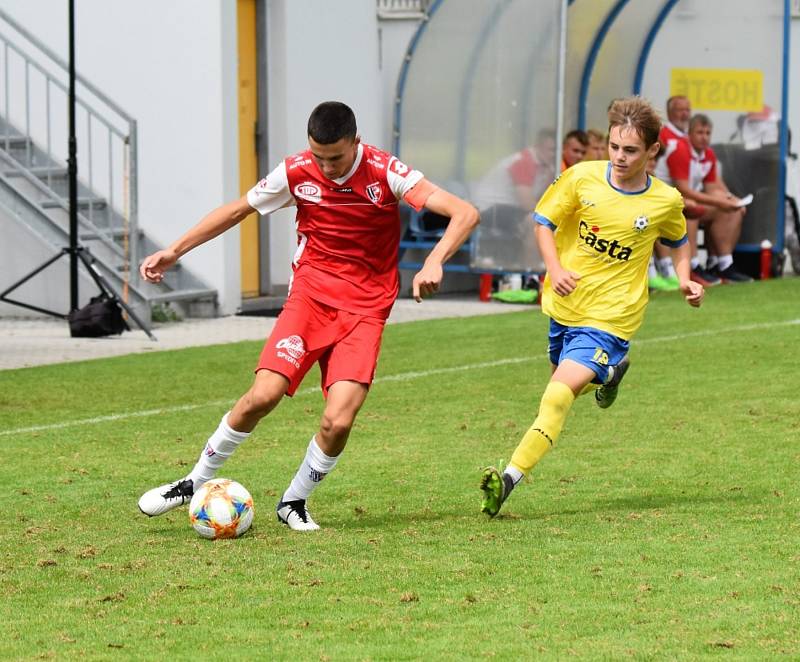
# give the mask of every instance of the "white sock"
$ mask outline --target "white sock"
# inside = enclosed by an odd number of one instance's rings
[[[663,277],[667,278],[671,278],[676,276],[673,263],[671,257],[666,257],[662,258],[658,258],[657,262],[658,270]]]
[[[524,475],[520,470],[513,466],[509,466],[504,469],[504,474],[511,476],[514,485],[520,482],[524,476]]]
[[[718,256],[718,262],[719,270],[723,271],[733,265],[733,258],[731,254],[723,255]]]
[[[289,486],[281,498],[283,502],[299,500],[306,500],[328,473],[333,470],[340,456],[333,457],[327,456],[318,445],[314,435],[308,446],[306,455]]]
[[[695,256],[691,258],[691,268],[692,270],[696,270],[698,269],[700,264],[699,259],[697,256]]]
[[[653,279],[659,275],[657,271],[656,266],[654,259],[651,257],[648,268],[648,278]]]
[[[195,466],[186,477],[193,480],[195,491],[204,483],[213,478],[219,469],[235,450],[250,434],[233,430],[227,423],[229,411],[223,417],[217,429],[210,437]]]
[[[719,262],[719,258],[715,255],[709,255],[707,259],[706,269],[708,270],[712,270]]]

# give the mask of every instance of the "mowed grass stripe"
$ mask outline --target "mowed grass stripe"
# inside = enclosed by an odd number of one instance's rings
[[[12,435],[49,431],[72,427],[88,426],[123,420],[191,411],[204,408],[226,406],[230,405],[232,399],[225,399],[187,405],[180,405],[163,408],[141,410],[42,425],[14,428],[0,432],[0,437]],[[374,380],[375,384],[394,382],[402,382],[453,373],[519,364],[548,358],[546,354],[537,354],[523,357],[515,357],[421,371],[412,371],[379,377]],[[672,342],[724,333],[738,333],[752,331],[761,331],[785,326],[800,325],[800,318],[773,322],[749,324],[641,339],[635,341],[635,345],[642,345],[667,342]],[[310,387],[296,391],[295,397],[320,392],[320,387]]]

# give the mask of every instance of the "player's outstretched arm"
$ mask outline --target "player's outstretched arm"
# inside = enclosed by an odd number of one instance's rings
[[[688,304],[694,307],[700,307],[705,293],[703,286],[691,280],[690,276],[691,270],[691,249],[688,242],[676,248],[671,248],[671,256],[676,273],[679,279],[679,284],[680,290]]]
[[[140,275],[146,281],[156,283],[161,281],[165,272],[175,264],[180,257],[196,247],[216,237],[240,222],[251,213],[255,211],[249,204],[246,195],[239,199],[216,208],[208,214],[197,224],[167,248],[159,251],[145,258],[140,267]]]
[[[479,213],[474,206],[460,198],[442,189],[435,189],[424,203],[425,208],[439,215],[450,218],[445,232],[426,258],[422,268],[414,277],[412,285],[413,296],[417,302],[439,290],[443,275],[443,265],[464,243],[479,223]]]

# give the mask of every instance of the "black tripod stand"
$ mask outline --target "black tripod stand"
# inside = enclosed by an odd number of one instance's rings
[[[74,0],[69,0],[69,151],[68,164],[69,186],[69,229],[70,245],[25,276],[0,294],[0,300],[8,303],[53,316],[68,319],[69,315],[56,312],[8,298],[7,295],[44,270],[64,255],[70,255],[70,314],[78,310],[78,261],[82,262],[102,293],[125,311],[130,317],[148,336],[151,340],[157,340],[150,330],[128,305],[116,293],[94,264],[94,260],[88,250],[78,244],[77,169],[77,145],[75,123],[76,98],[75,93],[75,59]]]
[[[57,261],[64,255],[69,255],[76,268],[78,260],[84,265],[102,293],[125,311],[128,315],[148,336],[153,341],[157,340],[145,323],[140,319],[127,303],[120,298],[106,279],[94,264],[94,259],[86,248],[79,246],[63,247],[60,252],[32,271],[0,294],[0,300],[5,302],[32,310],[64,319],[69,319],[69,314],[60,313],[27,303],[12,299],[6,296]],[[77,272],[74,277],[75,288],[73,301],[77,302]],[[73,303],[70,312],[77,310],[77,303]],[[126,323],[126,329],[130,330]]]

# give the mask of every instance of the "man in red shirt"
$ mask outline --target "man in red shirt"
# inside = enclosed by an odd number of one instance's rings
[[[733,264],[733,252],[738,241],[746,208],[739,199],[730,192],[718,172],[716,155],[710,146],[712,127],[711,121],[706,115],[698,114],[691,118],[688,133],[688,140],[680,141],[675,149],[666,159],[671,183],[677,188],[684,198],[686,205],[685,213],[689,240],[692,247],[692,279],[705,285],[714,284],[708,278],[730,282],[749,282],[752,278],[737,271]],[[709,260],[703,270],[697,255],[697,229],[700,224],[705,224],[708,236]]]
[[[297,207],[296,225],[298,241],[289,296],[260,356],[253,385],[223,417],[188,476],[148,491],[139,499],[139,510],[152,517],[188,502],[200,485],[214,477],[221,466],[257,425],[287,395],[293,395],[306,373],[316,362],[320,365],[325,406],[318,431],[311,439],[304,460],[276,507],[278,519],[296,531],[319,529],[306,508],[306,499],[336,464],[373,380],[383,328],[399,289],[397,259],[400,236],[399,199],[419,210],[424,208],[450,219],[448,227],[412,281],[413,295],[418,302],[437,291],[443,276],[442,265],[456,252],[477,225],[480,217],[472,205],[434,185],[392,155],[360,142],[352,109],[339,102],[325,102],[316,107],[308,120],[308,149],[285,160],[241,198],[215,209],[167,249],[145,258],[139,270],[145,281],[156,282],[188,251],[230,229],[256,210],[264,215],[291,204]]]
[[[671,180],[667,164],[667,159],[677,148],[679,143],[688,141],[688,132],[691,115],[691,106],[688,98],[681,95],[669,97],[666,104],[667,121],[663,124],[659,134],[659,141],[663,147],[663,151],[658,159],[654,175],[668,184]]]
[[[679,143],[688,141],[687,133],[691,116],[691,108],[689,99],[682,95],[668,97],[666,104],[667,121],[663,124],[659,134],[659,142],[662,146],[653,174],[660,179],[668,183],[672,183],[667,165],[667,159],[677,148]],[[677,289],[679,280],[675,271],[668,248],[656,242],[650,269],[649,284],[652,289],[668,291]],[[702,284],[706,286],[717,284],[720,280],[710,274],[706,274]]]

